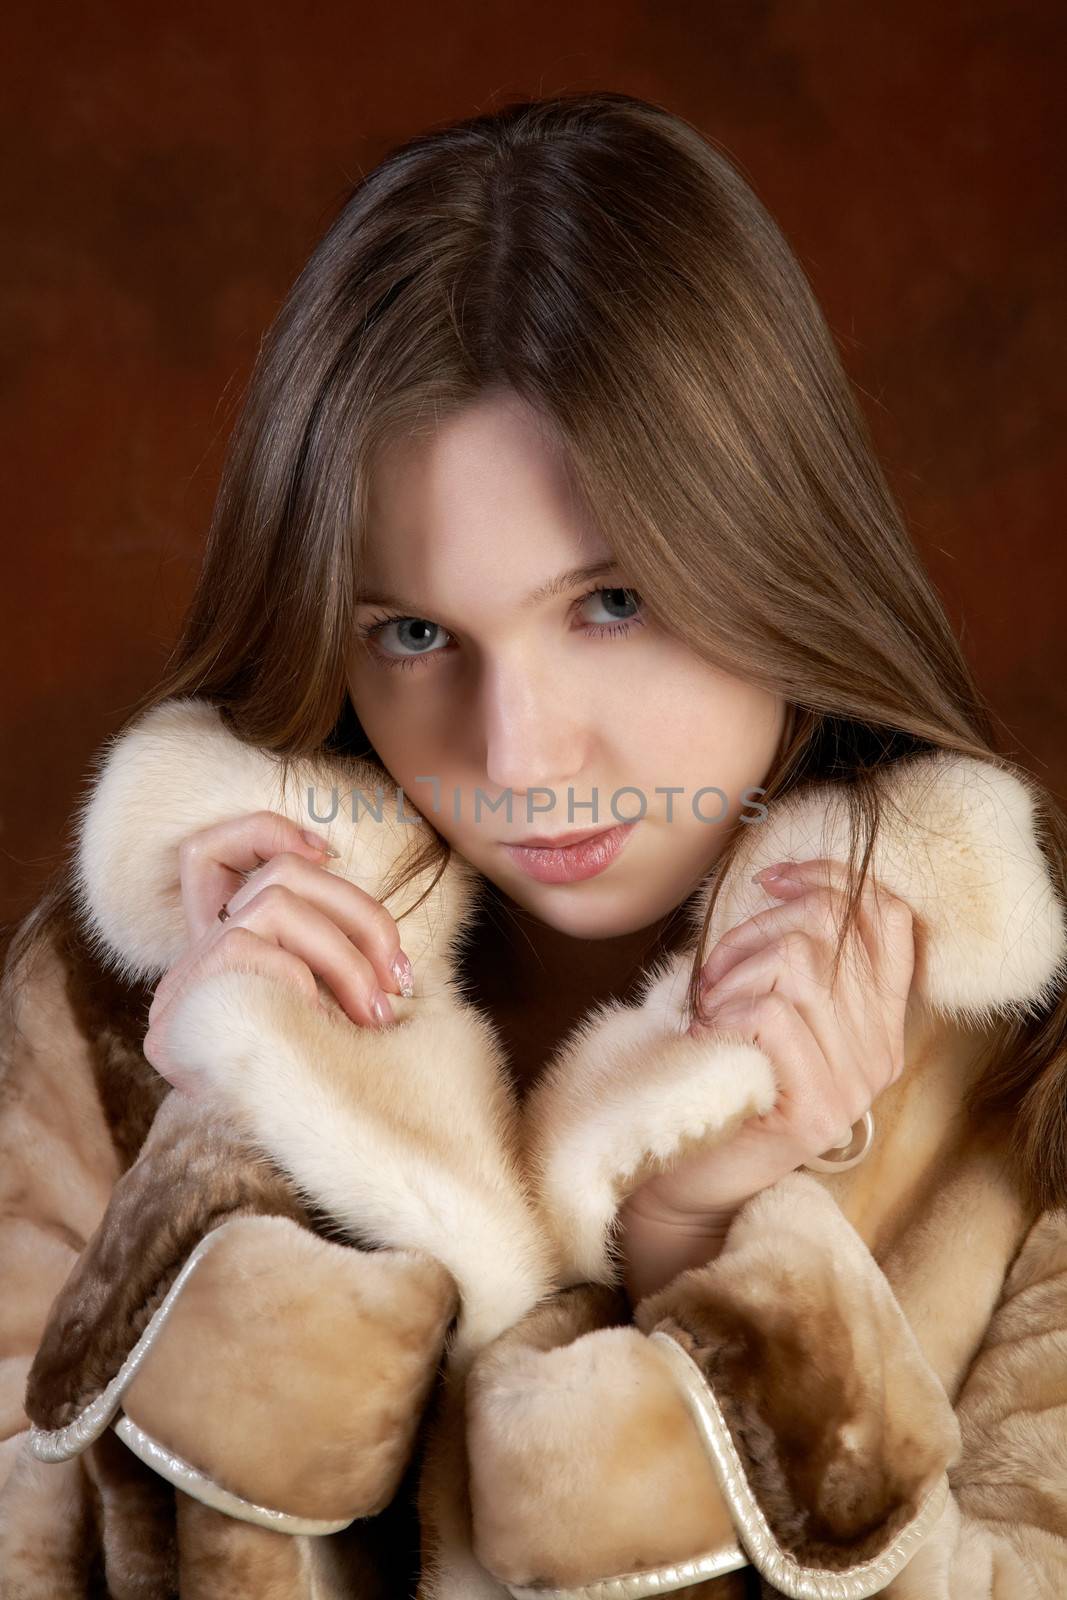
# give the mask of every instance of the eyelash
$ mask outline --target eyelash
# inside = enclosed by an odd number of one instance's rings
[[[638,616],[612,623],[584,624],[582,630],[586,636],[595,640],[625,635],[644,625],[644,619]],[[389,669],[398,668],[402,670],[418,667],[433,656],[445,653],[440,650],[407,656],[390,655],[376,648],[374,654],[379,663]],[[391,623],[413,619],[405,614],[390,613],[377,616],[356,631],[364,641],[372,641],[379,632]],[[589,598],[603,593],[621,592],[636,596],[636,591],[620,586],[598,586],[587,591],[575,600],[574,607],[579,610]]]

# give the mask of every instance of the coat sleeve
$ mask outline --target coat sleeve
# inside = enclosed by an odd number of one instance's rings
[[[29,1422],[23,1406],[26,1379],[53,1300],[101,1218],[121,1166],[103,1110],[89,1044],[76,1025],[68,1003],[65,966],[58,946],[49,935],[34,939],[43,915],[43,903],[16,929],[0,983],[0,1494],[25,1440]]]
[[[1048,1600],[1067,1594],[1067,1212],[1047,1211],[1034,1222],[1007,1277],[997,1308],[954,1407],[961,1431],[961,1454],[948,1473],[952,1492],[943,1517],[892,1594],[895,1600],[973,1594],[983,1600],[1006,1600],[1010,1596]]]
[[[86,1560],[94,1537],[123,1542],[162,1479],[217,1513],[284,1532],[330,1532],[385,1507],[405,1467],[456,1306],[456,1287],[443,1267],[416,1251],[363,1249],[312,1231],[303,1204],[282,1174],[225,1129],[225,1120],[168,1091],[136,1046],[139,1010],[121,1027],[108,974],[86,965],[64,911],[43,901],[13,935],[0,985],[0,1567],[14,1581],[27,1562],[52,1576]],[[108,1527],[91,1532],[102,1505]]]
[[[121,995],[101,967],[87,962],[63,905],[44,900],[15,933],[0,982],[0,1421],[0,1571],[37,1521],[73,1527],[84,1513],[85,1470],[93,1478],[101,1449],[115,1455],[110,1430],[154,1473],[225,1514],[285,1531],[331,1532],[386,1505],[403,1472],[456,1308],[456,1286],[443,1266],[415,1250],[368,1250],[313,1230],[305,1204],[287,1179],[217,1113],[169,1090],[139,1050],[140,1003],[120,1022]]]
[[[83,1454],[111,1429],[140,1460],[186,1494],[225,1515],[291,1534],[327,1535],[381,1511],[392,1500],[407,1464],[456,1304],[455,1285],[440,1264],[415,1252],[363,1249],[313,1232],[283,1181],[223,1128],[225,1121],[172,1094],[164,1101],[138,1159],[116,1184],[103,1218],[53,1304],[27,1383],[25,1405],[33,1424],[28,1448],[50,1465]]]
[[[1014,1262],[983,1343],[954,1402],[928,1362],[884,1272],[824,1186],[798,1172],[742,1206],[716,1260],[686,1272],[633,1308],[633,1326],[591,1305],[592,1286],[576,1287],[484,1353],[471,1378],[468,1413],[475,1546],[482,1562],[523,1600],[635,1598],[754,1565],[769,1595],[842,1600],[877,1594],[903,1600],[1050,1600],[1067,1592],[1067,1223],[1046,1215],[1035,1223]]]
[[[876,1593],[904,1600],[1051,1600],[1067,1591],[1067,1219],[1045,1215],[1034,1224],[1010,1271],[980,1348],[954,1402],[928,1363],[885,1275],[824,1186],[795,1173],[742,1208],[719,1259],[682,1277],[636,1307],[635,1320],[667,1357],[710,1457],[745,1551],[767,1580],[783,1593],[837,1600]]]

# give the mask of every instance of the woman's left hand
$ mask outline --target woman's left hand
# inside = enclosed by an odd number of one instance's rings
[[[785,875],[769,881],[770,867],[754,877],[783,904],[751,916],[722,937],[703,966],[701,1012],[688,1031],[738,1033],[755,1041],[773,1063],[780,1090],[775,1106],[763,1116],[749,1118],[730,1140],[647,1181],[625,1200],[624,1210],[647,1219],[718,1228],[750,1197],[815,1156],[849,1143],[851,1128],[903,1071],[905,1013],[914,967],[913,917],[909,907],[868,877],[858,907],[858,920],[845,941],[837,984],[831,995],[830,971],[847,888],[847,872],[842,862],[818,859],[775,864]]]

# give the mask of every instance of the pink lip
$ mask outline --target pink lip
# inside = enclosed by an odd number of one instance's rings
[[[636,826],[636,821],[617,825],[605,830],[589,831],[563,838],[572,838],[574,842],[562,845],[534,846],[528,844],[504,846],[512,860],[532,878],[545,883],[564,883],[580,881],[594,876],[605,870],[617,858]]]
[[[599,836],[608,830],[604,828],[592,828],[585,830],[578,830],[556,836],[530,836],[514,843],[518,848],[547,848],[552,849],[566,847],[593,837]]]

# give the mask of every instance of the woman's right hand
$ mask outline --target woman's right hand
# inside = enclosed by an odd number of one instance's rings
[[[316,980],[321,978],[353,1023],[380,1029],[395,1020],[386,992],[412,994],[411,966],[402,950],[396,920],[374,896],[324,867],[330,846],[280,814],[262,810],[199,830],[182,841],[179,852],[181,893],[190,942],[156,987],[143,1048],[146,1058],[173,1086],[195,1093],[193,1078],[170,1053],[166,1025],[177,1000],[191,985],[220,970],[254,971],[295,984],[313,1004],[321,1004]]]

